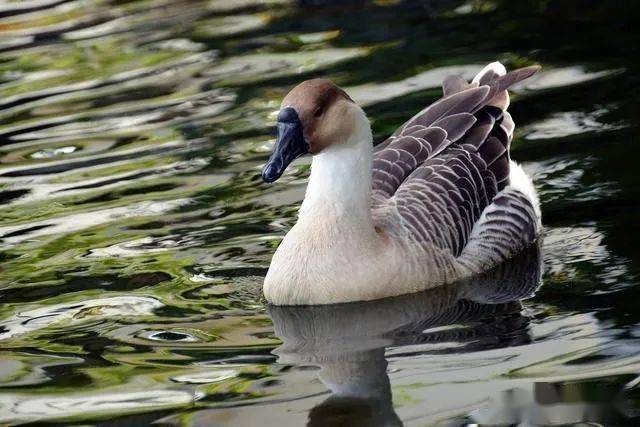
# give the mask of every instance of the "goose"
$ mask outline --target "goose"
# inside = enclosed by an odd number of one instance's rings
[[[469,83],[460,76],[448,76],[443,82],[443,96],[411,118],[374,149],[370,123],[362,108],[341,88],[325,78],[307,80],[294,87],[284,98],[277,116],[277,137],[271,154],[261,174],[266,184],[276,181],[292,161],[305,154],[313,155],[308,184],[296,223],[281,241],[273,256],[263,284],[264,297],[272,305],[318,305],[372,300],[417,292],[482,273],[513,257],[537,241],[541,231],[541,217],[538,199],[532,181],[518,164],[511,160],[509,150],[515,126],[508,109],[510,101],[507,89],[537,72],[540,66],[531,66],[507,72],[500,62],[486,65]]]

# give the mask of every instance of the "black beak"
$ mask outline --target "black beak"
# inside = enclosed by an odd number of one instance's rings
[[[295,109],[291,107],[285,107],[279,113],[277,119],[277,139],[270,157],[263,170],[262,177],[265,182],[270,183],[275,181],[281,176],[288,165],[299,156],[308,153],[309,149],[309,145],[304,138],[303,133],[302,125]]]

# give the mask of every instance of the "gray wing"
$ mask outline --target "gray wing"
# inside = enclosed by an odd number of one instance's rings
[[[456,256],[460,255],[468,242],[473,228],[486,207],[490,205],[497,194],[508,185],[509,169],[509,147],[514,127],[511,117],[507,111],[509,100],[506,90],[510,85],[531,76],[539,67],[529,67],[501,75],[489,70],[479,77],[475,83],[468,83],[458,77],[447,78],[443,84],[444,97],[423,110],[398,129],[388,140],[382,143],[374,154],[373,171],[373,208],[390,203],[395,204],[406,228],[416,241],[448,250]]]
[[[419,242],[428,243],[442,249],[447,249],[457,257],[461,254],[470,236],[473,227],[484,209],[491,201],[497,193],[498,183],[479,154],[470,148],[450,147],[441,154],[427,160],[410,175],[398,189],[393,198],[404,225],[412,237]]]
[[[459,258],[460,262],[468,266],[471,270],[480,271],[504,261],[523,249],[529,243],[534,241],[540,228],[535,209],[530,200],[519,191],[510,187],[500,192],[485,210],[479,221],[479,226],[475,228]]]

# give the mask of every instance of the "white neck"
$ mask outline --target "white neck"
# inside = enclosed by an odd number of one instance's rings
[[[300,219],[311,216],[322,215],[327,219],[333,217],[342,220],[358,221],[363,225],[371,226],[371,215],[370,211],[371,197],[371,171],[373,150],[371,129],[368,121],[363,111],[359,110],[354,130],[346,141],[338,141],[326,148],[319,154],[314,156],[311,168],[311,174],[304,201],[300,210]]]

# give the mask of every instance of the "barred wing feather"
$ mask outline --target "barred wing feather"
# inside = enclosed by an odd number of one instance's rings
[[[506,73],[501,63],[487,65],[470,84],[458,76],[448,77],[443,83],[443,97],[411,118],[375,150],[373,165],[373,209],[393,205],[400,216],[402,225],[415,242],[449,251],[457,257],[462,255],[471,239],[474,228],[487,208],[493,204],[496,198],[509,184],[510,163],[509,148],[515,126],[508,111],[509,97],[506,90],[512,85],[534,74],[539,67],[528,67]],[[519,229],[529,230],[529,224],[518,224]],[[510,221],[518,222],[518,216]],[[523,222],[531,221],[527,216]]]

